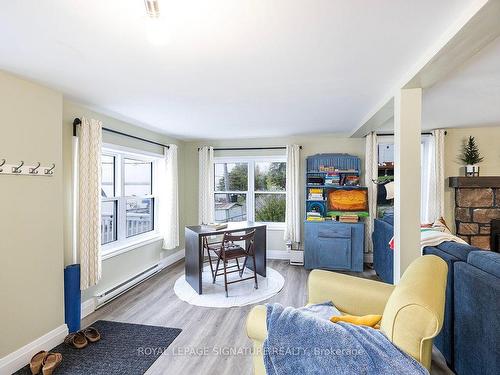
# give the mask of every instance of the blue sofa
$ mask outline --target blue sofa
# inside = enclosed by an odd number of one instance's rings
[[[447,262],[448,270],[445,309],[445,316],[442,329],[439,335],[435,338],[434,343],[444,356],[450,368],[455,369],[455,361],[457,353],[455,339],[456,335],[455,328],[456,313],[455,309],[457,288],[455,285],[455,275],[454,271],[456,263],[466,263],[470,254],[478,251],[485,252],[478,248],[463,244],[452,242],[446,242],[434,247],[428,247],[424,248],[423,253],[437,255]],[[384,282],[393,283],[393,251],[389,246],[389,242],[393,236],[393,225],[394,219],[392,214],[386,214],[381,218],[375,220],[374,227],[374,231],[372,235],[374,250],[373,256],[374,268],[377,274]],[[500,310],[496,310],[498,314]],[[462,375],[459,371],[458,374]]]
[[[382,218],[374,220],[374,230],[372,234],[373,248],[373,262],[374,268],[377,274],[384,282],[392,284],[393,282],[393,250],[389,248],[389,243],[393,236],[394,230],[394,218],[393,214],[386,213]]]
[[[440,351],[443,355],[449,367],[453,369],[454,365],[454,296],[456,288],[454,285],[454,266],[456,262],[466,262],[470,252],[482,250],[469,245],[452,242],[446,242],[434,247],[425,247],[422,252],[427,255],[430,254],[437,255],[447,262],[448,268],[446,295],[444,320],[442,329],[440,333],[434,340],[434,344]]]
[[[468,254],[467,262],[455,262],[454,267],[454,338],[454,368],[456,373],[460,375],[496,375],[500,373],[500,254],[488,251],[473,251]]]

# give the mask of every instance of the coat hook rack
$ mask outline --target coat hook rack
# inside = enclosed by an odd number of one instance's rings
[[[39,176],[45,176],[50,177],[54,175],[54,170],[56,166],[53,162],[50,166],[42,167],[41,162],[37,162],[32,165],[25,165],[24,160],[14,164],[8,164],[6,159],[1,158],[0,161],[0,175],[16,175]],[[43,168],[44,173],[39,173],[39,169]]]

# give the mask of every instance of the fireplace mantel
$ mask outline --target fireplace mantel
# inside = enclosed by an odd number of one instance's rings
[[[482,176],[478,177],[449,177],[449,187],[456,188],[500,188],[500,176]]]

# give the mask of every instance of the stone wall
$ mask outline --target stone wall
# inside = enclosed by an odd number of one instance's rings
[[[492,219],[500,219],[500,188],[456,188],[455,201],[455,216],[457,235],[473,246],[486,249],[490,249],[490,236],[491,226],[490,224]]]

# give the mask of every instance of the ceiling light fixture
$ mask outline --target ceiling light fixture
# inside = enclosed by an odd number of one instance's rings
[[[159,0],[145,0],[145,5],[148,16],[152,18],[159,18],[160,15]]]

